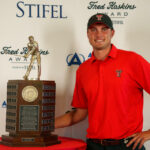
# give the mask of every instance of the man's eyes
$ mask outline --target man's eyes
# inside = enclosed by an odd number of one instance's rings
[[[102,30],[100,31],[106,31],[110,28],[106,27],[104,27],[100,29]],[[93,27],[92,29],[91,27],[91,31],[94,32],[99,31],[97,29]]]
[[[91,28],[91,31],[96,31],[96,29],[95,28]]]
[[[108,27],[101,28],[103,29],[101,30],[105,31],[109,29]]]

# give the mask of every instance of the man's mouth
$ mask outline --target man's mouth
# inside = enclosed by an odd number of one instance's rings
[[[104,41],[105,40],[102,40],[98,39],[100,40],[95,40],[95,42],[100,43]]]

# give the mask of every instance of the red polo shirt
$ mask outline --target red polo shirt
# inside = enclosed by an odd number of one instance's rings
[[[83,108],[88,109],[89,126],[87,130],[87,138],[110,139],[120,139],[128,137],[130,135],[141,131],[143,126],[143,88],[150,94],[150,63],[146,61],[143,57],[133,52],[121,50],[117,49],[113,44],[112,48],[107,58],[103,61],[98,60],[97,61],[93,54],[92,57],[80,65],[77,71],[76,76],[76,83],[73,97],[72,106],[78,108]]]

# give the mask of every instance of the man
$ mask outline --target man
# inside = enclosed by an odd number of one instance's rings
[[[38,45],[38,44],[35,40],[34,42],[34,38],[33,36],[29,36],[29,43],[27,44],[28,50],[27,54],[24,55],[25,58],[29,57],[29,55],[31,55],[31,59],[30,64],[26,72],[26,73],[23,78],[26,80],[28,80],[28,77],[33,66],[34,61],[37,60],[38,68],[38,75],[37,80],[40,80],[41,70],[41,59],[39,50]]]
[[[87,132],[87,150],[127,150],[136,149],[144,150],[144,142],[150,139],[150,130],[142,132],[143,122],[143,88],[150,94],[150,64],[143,58],[139,55],[133,52],[121,50],[117,49],[112,43],[111,45],[111,40],[114,35],[114,30],[113,25],[111,19],[107,15],[103,14],[96,14],[91,17],[88,22],[87,30],[87,34],[89,41],[93,48],[92,57],[80,65],[77,71],[76,78],[76,83],[73,97],[72,106],[78,109],[57,118],[56,117],[55,126],[56,128],[68,126],[77,123],[82,120],[88,115],[89,125]]]

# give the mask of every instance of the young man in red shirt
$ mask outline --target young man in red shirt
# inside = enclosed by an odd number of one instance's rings
[[[87,29],[87,34],[89,41],[93,48],[92,57],[80,65],[77,71],[76,76],[76,83],[72,102],[72,106],[77,109],[55,119],[55,127],[57,128],[69,126],[79,122],[84,119],[85,119],[88,114],[89,126],[87,132],[87,150],[132,150],[130,149],[136,150],[138,149],[143,150],[145,149],[143,145],[145,141],[150,140],[150,130],[146,131],[142,131],[143,123],[143,89],[147,91],[150,95],[150,64],[142,57],[134,52],[121,50],[116,48],[112,43],[111,45],[111,40],[114,35],[114,30],[112,22],[110,18],[105,14],[98,13],[94,15],[89,19]]]

